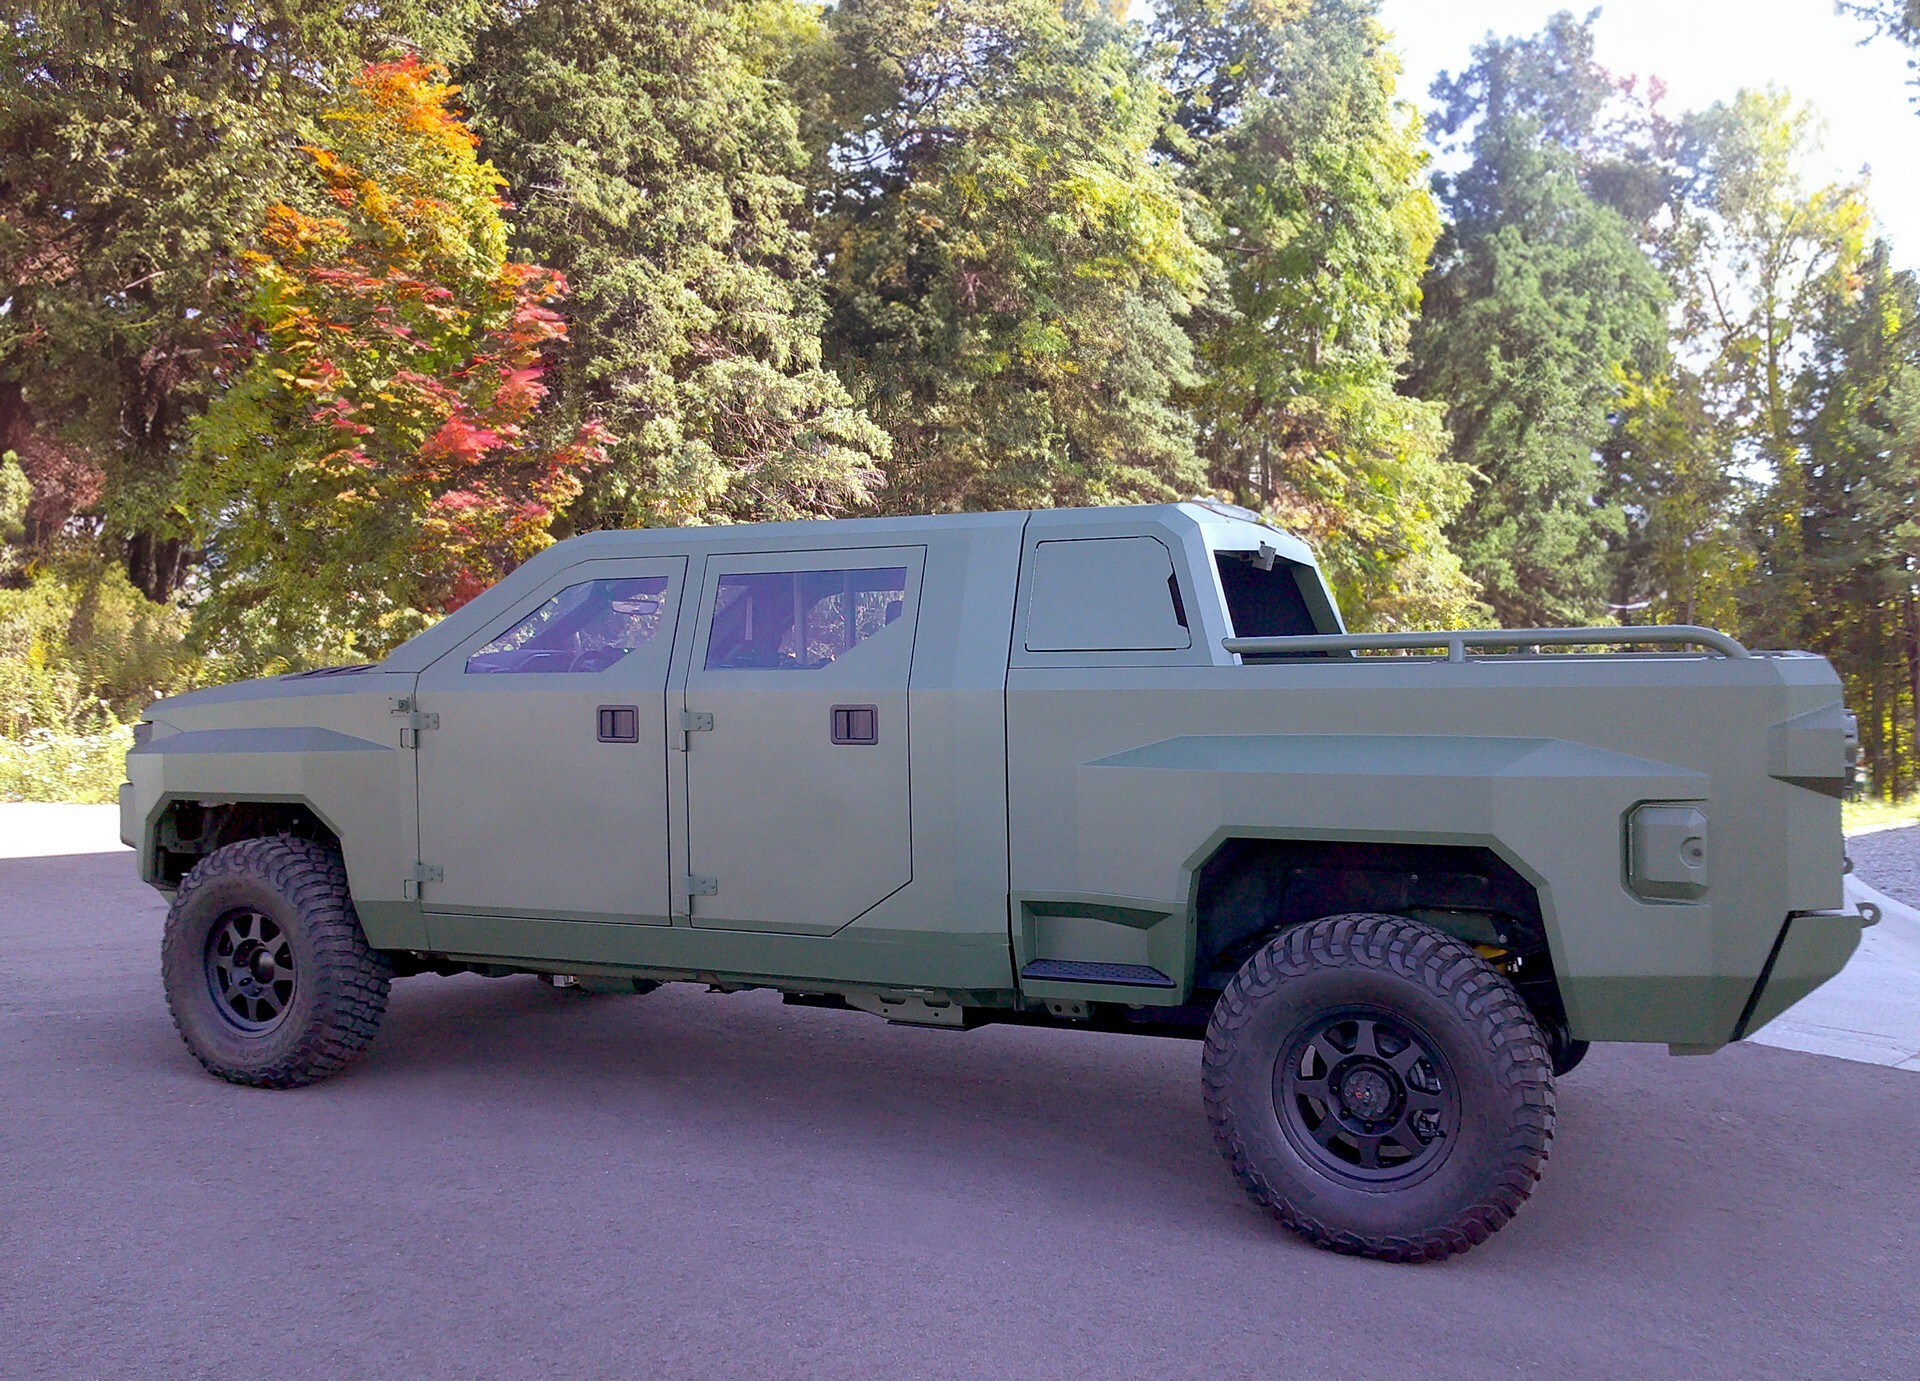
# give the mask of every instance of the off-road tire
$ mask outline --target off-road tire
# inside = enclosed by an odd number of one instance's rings
[[[337,850],[319,842],[284,835],[236,842],[209,853],[185,876],[168,914],[161,943],[164,986],[173,1022],[190,1051],[209,1073],[234,1083],[265,1088],[288,1088],[309,1084],[334,1073],[353,1061],[375,1037],[385,1011],[394,968],[385,955],[369,948],[349,894],[345,868]],[[264,1029],[247,1029],[217,997],[208,957],[216,928],[253,913],[271,922],[291,963],[293,979],[282,1009]]]
[[[1399,1262],[1435,1261],[1478,1245],[1509,1221],[1540,1177],[1554,1126],[1554,1097],[1547,1044],[1529,1009],[1510,983],[1463,943],[1420,923],[1394,915],[1356,914],[1330,917],[1286,931],[1253,955],[1229,983],[1211,1015],[1203,1056],[1204,1097],[1215,1141],[1248,1195],[1289,1229],[1323,1249]],[[1318,1068],[1308,1035],[1349,1014],[1379,1012],[1378,1030],[1412,1032],[1434,1060],[1407,1077],[1451,1086],[1453,1128],[1426,1141],[1404,1181],[1355,1182],[1350,1176],[1393,1172],[1333,1169],[1326,1146],[1314,1153],[1305,1119],[1333,1104],[1306,1102],[1287,1126],[1281,1124],[1297,1101],[1279,1090],[1295,1088],[1281,1063],[1285,1051],[1301,1051],[1307,1069]],[[1339,1083],[1331,1068],[1321,1083],[1330,1090]]]

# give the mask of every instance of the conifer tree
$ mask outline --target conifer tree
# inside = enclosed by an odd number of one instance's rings
[[[1795,387],[1796,409],[1804,419],[1796,578],[1807,594],[1790,631],[1795,642],[1832,657],[1847,684],[1847,703],[1860,716],[1862,749],[1875,793],[1894,797],[1920,786],[1920,521],[1913,500],[1920,491],[1920,279],[1893,268],[1888,245],[1876,245],[1852,276],[1818,302],[1812,358]]]
[[[1437,125],[1442,136],[1460,140],[1472,163],[1462,172],[1436,180],[1449,218],[1426,285],[1425,307],[1414,341],[1411,391],[1444,404],[1455,459],[1475,472],[1473,496],[1449,529],[1455,550],[1499,619],[1508,625],[1585,623],[1605,619],[1616,546],[1626,534],[1621,510],[1603,503],[1596,454],[1608,439],[1625,369],[1663,369],[1665,288],[1626,217],[1590,194],[1568,131],[1595,109],[1568,78],[1564,25],[1533,40],[1490,41],[1476,49],[1472,68],[1435,86],[1446,101]]]
[[[1476,602],[1441,529],[1466,499],[1466,475],[1444,461],[1440,405],[1399,394],[1396,387],[1439,218],[1425,180],[1419,116],[1395,95],[1397,67],[1370,0],[1320,0],[1294,5],[1175,0],[1162,10],[1154,32],[1170,52],[1177,125],[1165,142],[1187,186],[1207,207],[1211,243],[1226,267],[1222,288],[1192,316],[1199,377],[1182,395],[1195,414],[1211,485],[1314,543],[1352,621],[1361,626],[1457,625],[1473,616]]]
[[[563,432],[592,415],[611,428],[610,456],[570,515],[574,527],[792,518],[858,511],[872,499],[887,441],[820,360],[822,308],[803,216],[805,154],[779,68],[782,44],[818,22],[791,0],[539,0],[486,31],[464,76],[486,146],[519,206],[514,242],[521,253],[565,271],[573,288],[549,426]]]
[[[815,233],[829,298],[828,357],[893,439],[886,505],[901,512],[1185,498],[1203,486],[1191,422],[1174,393],[1194,381],[1192,347],[1180,323],[1217,268],[1192,235],[1191,207],[1169,168],[1148,159],[1168,115],[1166,92],[1138,50],[1132,30],[1079,0],[846,0],[829,14],[830,49],[811,67],[822,189]]]

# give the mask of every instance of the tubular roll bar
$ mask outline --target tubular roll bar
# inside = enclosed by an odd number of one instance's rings
[[[1448,662],[1465,662],[1467,648],[1653,644],[1703,646],[1731,659],[1751,658],[1747,648],[1722,632],[1696,625],[1648,626],[1409,632],[1268,637],[1222,639],[1223,648],[1240,655],[1267,656],[1298,653],[1444,649]]]

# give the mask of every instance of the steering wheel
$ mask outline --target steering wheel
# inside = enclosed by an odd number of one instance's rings
[[[587,650],[577,655],[569,669],[574,672],[594,672],[603,671],[614,665],[626,655],[627,649],[612,647],[604,647]]]

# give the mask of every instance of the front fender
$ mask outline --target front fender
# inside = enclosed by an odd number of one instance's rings
[[[409,876],[415,858],[411,751],[334,730],[311,726],[251,726],[162,733],[130,750],[127,760],[128,781],[121,794],[122,835],[138,849],[142,880],[160,884],[157,830],[165,808],[174,801],[298,803],[312,811],[339,839],[355,901],[364,914],[402,900],[402,878]]]

